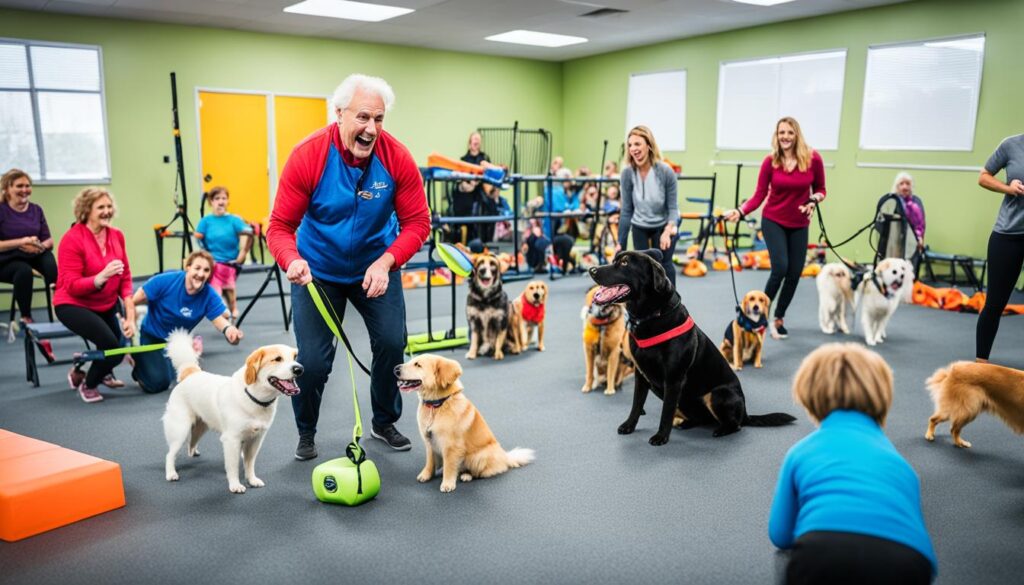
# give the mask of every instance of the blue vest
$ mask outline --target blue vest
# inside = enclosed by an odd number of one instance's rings
[[[372,155],[365,171],[358,167],[351,167],[344,163],[336,146],[331,144],[325,167],[297,232],[297,246],[299,254],[307,261],[314,276],[325,281],[342,284],[361,282],[369,265],[380,257],[395,240],[398,233],[398,223],[394,205],[395,182],[378,157]]]

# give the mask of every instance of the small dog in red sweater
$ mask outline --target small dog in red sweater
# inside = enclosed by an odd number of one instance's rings
[[[513,335],[518,335],[518,343],[522,351],[526,350],[533,335],[533,330],[537,329],[537,351],[544,351],[544,327],[546,302],[548,295],[548,286],[543,281],[535,280],[528,283],[524,291],[512,301],[513,309],[510,319],[510,328]]]

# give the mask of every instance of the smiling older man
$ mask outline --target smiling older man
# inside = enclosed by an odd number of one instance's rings
[[[383,129],[384,116],[394,103],[394,92],[384,79],[356,74],[346,77],[332,96],[338,123],[321,129],[295,147],[282,172],[267,234],[269,249],[294,285],[305,285],[315,278],[341,318],[349,301],[363,318],[369,332],[372,350],[371,385],[373,420],[371,435],[397,450],[410,450],[410,442],[394,426],[403,411],[393,367],[402,362],[406,338],[404,299],[398,269],[420,249],[430,232],[430,216],[419,170],[407,148]],[[336,348],[335,341],[304,286],[293,286],[291,294],[299,361],[307,367],[299,382],[301,393],[291,398],[300,440],[295,455],[300,461],[316,457],[315,435],[323,390],[332,368]]]

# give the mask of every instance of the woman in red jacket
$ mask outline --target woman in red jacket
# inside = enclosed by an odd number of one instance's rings
[[[122,337],[131,338],[135,332],[135,308],[132,299],[132,281],[123,233],[110,225],[116,210],[111,194],[101,187],[89,187],[78,193],[73,203],[76,222],[61,239],[58,250],[58,274],[54,302],[56,316],[68,329],[90,341],[101,351],[122,346]],[[121,387],[125,384],[114,377],[111,370],[122,360],[122,355],[93,362],[87,373],[75,366],[69,371],[68,378],[71,387],[77,390],[83,401],[89,403],[104,400],[97,388],[101,383],[109,387]],[[118,299],[124,303],[124,320],[118,323]]]
[[[725,213],[725,219],[734,222],[758,209],[767,197],[768,201],[762,213],[761,227],[769,254],[772,269],[764,291],[775,303],[774,338],[785,338],[788,333],[784,326],[785,312],[793,297],[805,263],[809,224],[817,203],[824,199],[826,194],[823,162],[819,154],[807,145],[797,121],[789,116],[778,121],[772,140],[772,151],[762,163],[754,196],[738,208]]]

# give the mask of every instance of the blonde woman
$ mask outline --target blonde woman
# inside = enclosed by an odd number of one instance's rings
[[[662,264],[670,281],[675,284],[675,270],[672,259],[677,237],[677,226],[679,218],[677,180],[676,172],[663,161],[653,134],[649,128],[641,125],[630,129],[627,138],[627,165],[623,168],[620,178],[621,210],[618,249],[625,249],[628,237],[632,231],[634,250],[656,248],[662,251]]]
[[[790,552],[783,582],[791,585],[814,583],[929,584],[937,571],[936,557],[923,518],[918,475],[887,438],[883,429],[893,396],[893,373],[882,357],[860,345],[832,343],[820,347],[805,358],[794,378],[793,396],[819,428],[793,446],[786,455],[780,471],[769,520],[769,537],[776,547]]]
[[[81,191],[73,201],[75,222],[61,240],[58,249],[58,274],[53,302],[57,318],[70,330],[93,343],[100,351],[121,347],[123,339],[135,335],[135,309],[132,297],[132,280],[123,232],[110,225],[115,213],[113,197],[107,190],[99,187],[90,187]],[[69,383],[83,401],[90,403],[102,401],[103,397],[97,389],[100,384],[113,388],[123,387],[124,383],[114,377],[112,371],[123,360],[122,355],[91,362],[88,372],[83,372],[76,364],[68,373]],[[124,303],[124,320],[118,323],[118,300]]]
[[[734,222],[758,209],[768,199],[762,214],[762,230],[771,261],[771,272],[764,290],[775,303],[775,319],[772,333],[774,338],[785,338],[789,334],[784,326],[785,313],[793,297],[804,266],[808,239],[808,227],[815,208],[826,196],[824,166],[820,155],[808,146],[797,121],[789,116],[778,120],[772,139],[772,150],[762,163],[754,196],[738,208],[728,211],[724,216],[726,220]]]

